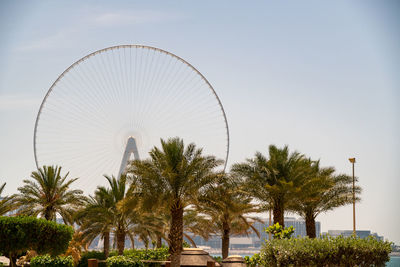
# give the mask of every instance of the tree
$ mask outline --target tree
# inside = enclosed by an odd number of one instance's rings
[[[230,238],[231,235],[236,235],[249,234],[248,230],[253,230],[259,236],[258,231],[251,225],[258,219],[247,216],[250,213],[260,212],[257,206],[251,203],[252,199],[249,195],[242,191],[237,189],[241,187],[241,181],[236,177],[222,174],[216,183],[209,186],[200,198],[197,204],[199,211],[209,216],[211,224],[212,224],[215,232],[221,235],[222,241],[222,259],[228,258]]]
[[[105,177],[109,183],[110,188],[102,187],[98,187],[96,194],[105,199],[109,204],[109,209],[110,215],[113,219],[113,229],[116,239],[118,254],[122,256],[125,246],[125,239],[128,232],[128,225],[127,218],[128,214],[118,207],[121,202],[126,198],[128,189],[127,182],[127,176],[123,173],[118,179],[113,176],[112,177],[106,176]]]
[[[4,184],[0,186],[0,215],[3,215],[10,211],[14,209],[13,197],[5,196],[7,197],[1,197],[1,195],[5,187],[6,183],[4,183]]]
[[[96,237],[100,235],[103,240],[103,251],[106,258],[107,258],[109,254],[110,244],[110,233],[112,229],[114,221],[114,217],[112,212],[112,207],[113,203],[111,198],[107,196],[96,191],[94,195],[88,198],[83,208],[76,213],[75,218],[79,225],[82,232],[83,239],[90,244]]]
[[[55,166],[44,166],[36,171],[32,172],[31,177],[34,181],[26,179],[23,181],[25,185],[18,188],[20,194],[16,196],[16,204],[20,207],[19,214],[33,216],[37,216],[39,215],[47,220],[56,220],[56,215],[59,214],[66,224],[73,224],[73,215],[84,203],[85,199],[82,190],[70,190],[70,185],[78,178],[67,180],[68,172],[65,176],[61,176],[61,167]]]
[[[232,168],[232,172],[244,177],[247,183],[257,198],[263,201],[269,201],[273,211],[273,218],[274,224],[278,222],[280,225],[284,226],[284,212],[287,205],[293,198],[294,193],[298,192],[301,184],[301,180],[306,169],[303,163],[304,156],[296,151],[289,154],[288,145],[281,149],[273,145],[269,145],[269,160],[260,153],[258,151],[254,159],[249,159],[244,163],[234,164]]]
[[[168,235],[169,249],[171,257],[171,267],[179,266],[183,240],[183,216],[184,208],[193,202],[197,195],[206,186],[213,182],[215,178],[213,170],[223,162],[212,156],[202,156],[202,149],[197,149],[195,145],[192,143],[185,147],[183,140],[176,138],[172,138],[165,141],[161,139],[161,149],[154,147],[150,152],[150,159],[142,161],[136,160],[132,162],[128,170],[136,179],[141,196],[144,201],[144,206],[151,207],[165,205],[169,211],[171,220],[170,223],[170,230]]]
[[[31,217],[0,217],[0,253],[7,255],[10,259],[11,266],[16,266],[16,259],[17,255],[28,250],[34,250],[41,254],[45,253],[49,253],[53,255],[57,255],[63,253],[67,248],[73,234],[73,228],[69,226]]]
[[[296,199],[290,203],[288,208],[296,212],[305,219],[307,235],[311,238],[316,238],[315,219],[319,214],[347,204],[352,203],[352,177],[347,175],[335,175],[335,169],[332,167],[320,167],[320,162],[309,159],[304,161],[304,163],[308,168],[305,174],[300,193],[296,195]],[[359,195],[361,191],[360,187],[356,185],[355,190],[356,195]],[[359,197],[357,196],[356,200],[359,201]]]

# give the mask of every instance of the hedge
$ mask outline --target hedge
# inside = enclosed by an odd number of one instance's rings
[[[133,259],[140,260],[149,260],[162,261],[166,260],[169,256],[168,247],[161,247],[163,248],[151,249],[134,249],[124,250],[124,251],[123,255]]]
[[[33,258],[30,262],[30,266],[33,267],[73,267],[74,265],[73,259],[71,256],[63,257],[58,256],[56,257],[52,257],[49,255],[43,255],[41,256],[37,256]]]
[[[39,254],[47,253],[53,255],[57,255],[65,252],[72,237],[73,233],[73,228],[69,226],[46,220],[32,217],[10,217],[0,216],[0,241],[0,253],[8,256],[14,262],[17,255],[28,250],[34,250]]]
[[[246,258],[246,262],[250,266],[333,266],[384,266],[386,262],[390,259],[389,254],[391,251],[391,243],[387,241],[380,241],[372,237],[364,239],[351,237],[347,238],[341,236],[336,238],[327,237],[312,239],[308,238],[274,239],[263,244],[260,254],[250,258]]]
[[[111,257],[110,257],[106,260],[107,266],[112,267],[142,267],[144,266],[142,262],[136,259],[128,257],[129,256],[113,256]]]

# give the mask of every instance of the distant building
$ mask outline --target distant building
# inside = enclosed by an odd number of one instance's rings
[[[328,233],[323,233],[323,235],[327,234],[333,237],[343,236],[345,237],[349,237],[353,235],[353,231],[351,230],[328,230]],[[373,236],[379,240],[382,240],[383,242],[384,237],[382,236],[380,236],[376,233],[371,233],[371,231],[369,230],[356,230],[356,236],[360,238],[366,238],[369,236]]]

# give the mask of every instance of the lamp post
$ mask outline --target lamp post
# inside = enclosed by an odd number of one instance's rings
[[[353,234],[355,238],[356,236],[356,229],[355,212],[355,180],[354,169],[354,165],[356,161],[355,158],[349,158],[349,160],[352,164],[352,168],[353,186],[352,190],[353,196]]]

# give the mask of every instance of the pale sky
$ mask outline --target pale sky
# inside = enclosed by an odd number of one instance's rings
[[[357,229],[375,232],[400,245],[400,176],[400,122],[399,117],[400,75],[400,5],[398,1],[254,1],[250,2],[236,1],[71,1],[18,1],[2,0],[0,4],[0,126],[0,183],[7,182],[5,194],[17,193],[17,189],[35,168],[32,142],[34,124],[40,104],[50,86],[67,67],[87,54],[106,47],[122,44],[142,44],[158,47],[176,54],[191,63],[210,81],[221,100],[227,114],[231,138],[229,165],[253,156],[256,151],[267,153],[268,144],[285,145],[320,161],[325,166],[334,166],[338,172],[352,174],[348,157],[357,157],[356,172],[363,190],[361,203],[357,205]],[[352,229],[352,206],[347,206],[318,216],[323,231],[339,229]]]

